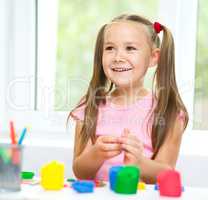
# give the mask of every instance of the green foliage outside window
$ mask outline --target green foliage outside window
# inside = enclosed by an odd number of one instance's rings
[[[208,92],[207,88],[208,84],[208,36],[208,14],[207,10],[208,6],[208,1],[206,0],[199,0],[198,19],[197,43],[196,54],[196,63],[195,84],[195,94],[194,101],[195,99],[194,114],[194,128],[197,129],[208,129]]]

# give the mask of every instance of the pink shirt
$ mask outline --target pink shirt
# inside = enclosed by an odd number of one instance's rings
[[[134,104],[128,105],[122,107],[114,104],[107,100],[105,105],[100,105],[98,112],[98,118],[96,130],[96,135],[110,135],[121,136],[122,132],[123,132],[124,128],[128,128],[131,133],[135,134],[138,138],[143,144],[144,148],[144,155],[149,158],[152,156],[153,152],[151,141],[151,131],[153,120],[153,115],[150,119],[153,109],[152,105],[153,101],[152,95],[151,93],[141,99],[137,100]],[[108,172],[110,167],[117,165],[123,165],[123,152],[121,154],[105,161],[99,170],[97,174],[96,178],[104,180],[108,180]],[[80,120],[84,120],[84,106],[74,110],[73,115]]]

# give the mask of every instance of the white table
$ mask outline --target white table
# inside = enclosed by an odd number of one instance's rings
[[[137,194],[133,195],[123,195],[115,193],[108,188],[108,186],[107,186],[100,188],[95,188],[95,191],[92,193],[86,193],[82,194],[78,193],[72,189],[70,188],[63,188],[62,190],[58,191],[45,191],[41,186],[37,185],[33,186],[29,185],[22,185],[22,189],[20,192],[10,193],[0,193],[0,200],[128,200],[166,200],[170,199],[187,200],[208,200],[208,188],[195,188],[185,187],[185,190],[180,198],[176,198],[160,197],[158,191],[155,191],[153,185],[147,185],[146,190],[142,191],[138,190]]]

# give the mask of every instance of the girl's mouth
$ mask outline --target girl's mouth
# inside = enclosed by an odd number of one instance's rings
[[[111,68],[113,71],[118,72],[123,72],[132,70],[132,68],[116,67]]]

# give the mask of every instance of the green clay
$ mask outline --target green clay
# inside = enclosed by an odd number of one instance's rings
[[[34,172],[30,172],[25,171],[21,172],[21,178],[24,179],[32,179],[34,176]]]
[[[140,169],[138,167],[134,166],[125,166],[118,172],[116,181],[115,186],[115,192],[123,194],[136,194],[137,192],[137,186],[139,181],[140,175]]]

